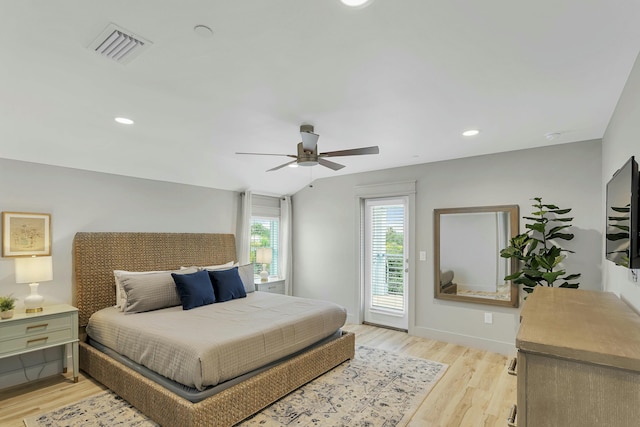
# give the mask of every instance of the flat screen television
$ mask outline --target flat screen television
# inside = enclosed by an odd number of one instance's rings
[[[640,268],[639,226],[640,222],[639,212],[640,206],[638,164],[632,156],[613,176],[606,186],[606,259],[624,267],[635,269]]]

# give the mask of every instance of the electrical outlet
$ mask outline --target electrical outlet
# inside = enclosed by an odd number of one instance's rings
[[[426,251],[420,251],[419,253],[419,257],[420,261],[426,261]]]
[[[487,324],[492,324],[493,320],[493,318],[492,313],[484,313],[484,322]]]

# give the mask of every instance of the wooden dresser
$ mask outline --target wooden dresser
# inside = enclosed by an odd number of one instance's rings
[[[528,298],[521,313],[521,323],[516,342],[518,350],[517,363],[517,427],[561,426],[566,427],[617,426],[640,426],[640,317],[614,294],[571,289],[538,287]]]

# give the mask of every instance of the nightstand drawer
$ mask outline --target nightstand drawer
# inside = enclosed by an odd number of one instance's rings
[[[54,331],[62,329],[71,329],[72,325],[72,316],[68,315],[53,317],[40,317],[28,320],[22,320],[9,323],[4,325],[0,323],[0,340],[15,337],[20,337],[45,334]]]
[[[284,281],[280,281],[276,282],[268,283],[270,282],[260,283],[256,285],[256,289],[259,291],[280,294],[284,294],[285,292]]]
[[[43,333],[6,340],[0,341],[0,355],[8,353],[24,351],[29,351],[37,349],[41,347],[47,347],[61,342],[70,341],[74,338],[74,336],[71,328],[53,331],[47,333]]]

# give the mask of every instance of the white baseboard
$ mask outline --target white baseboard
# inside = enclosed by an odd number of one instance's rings
[[[515,356],[516,353],[515,342],[505,342],[465,335],[429,328],[414,326],[410,327],[408,333],[414,336],[456,344],[510,356]],[[352,314],[347,314],[347,319],[346,323],[358,325],[362,323],[358,317]]]
[[[360,323],[358,318],[355,315],[347,313],[347,316],[346,323],[351,324],[356,324]]]
[[[505,342],[476,337],[428,328],[415,326],[410,329],[410,334],[416,336],[424,338],[447,342],[501,354],[513,357],[516,353],[515,342]]]

